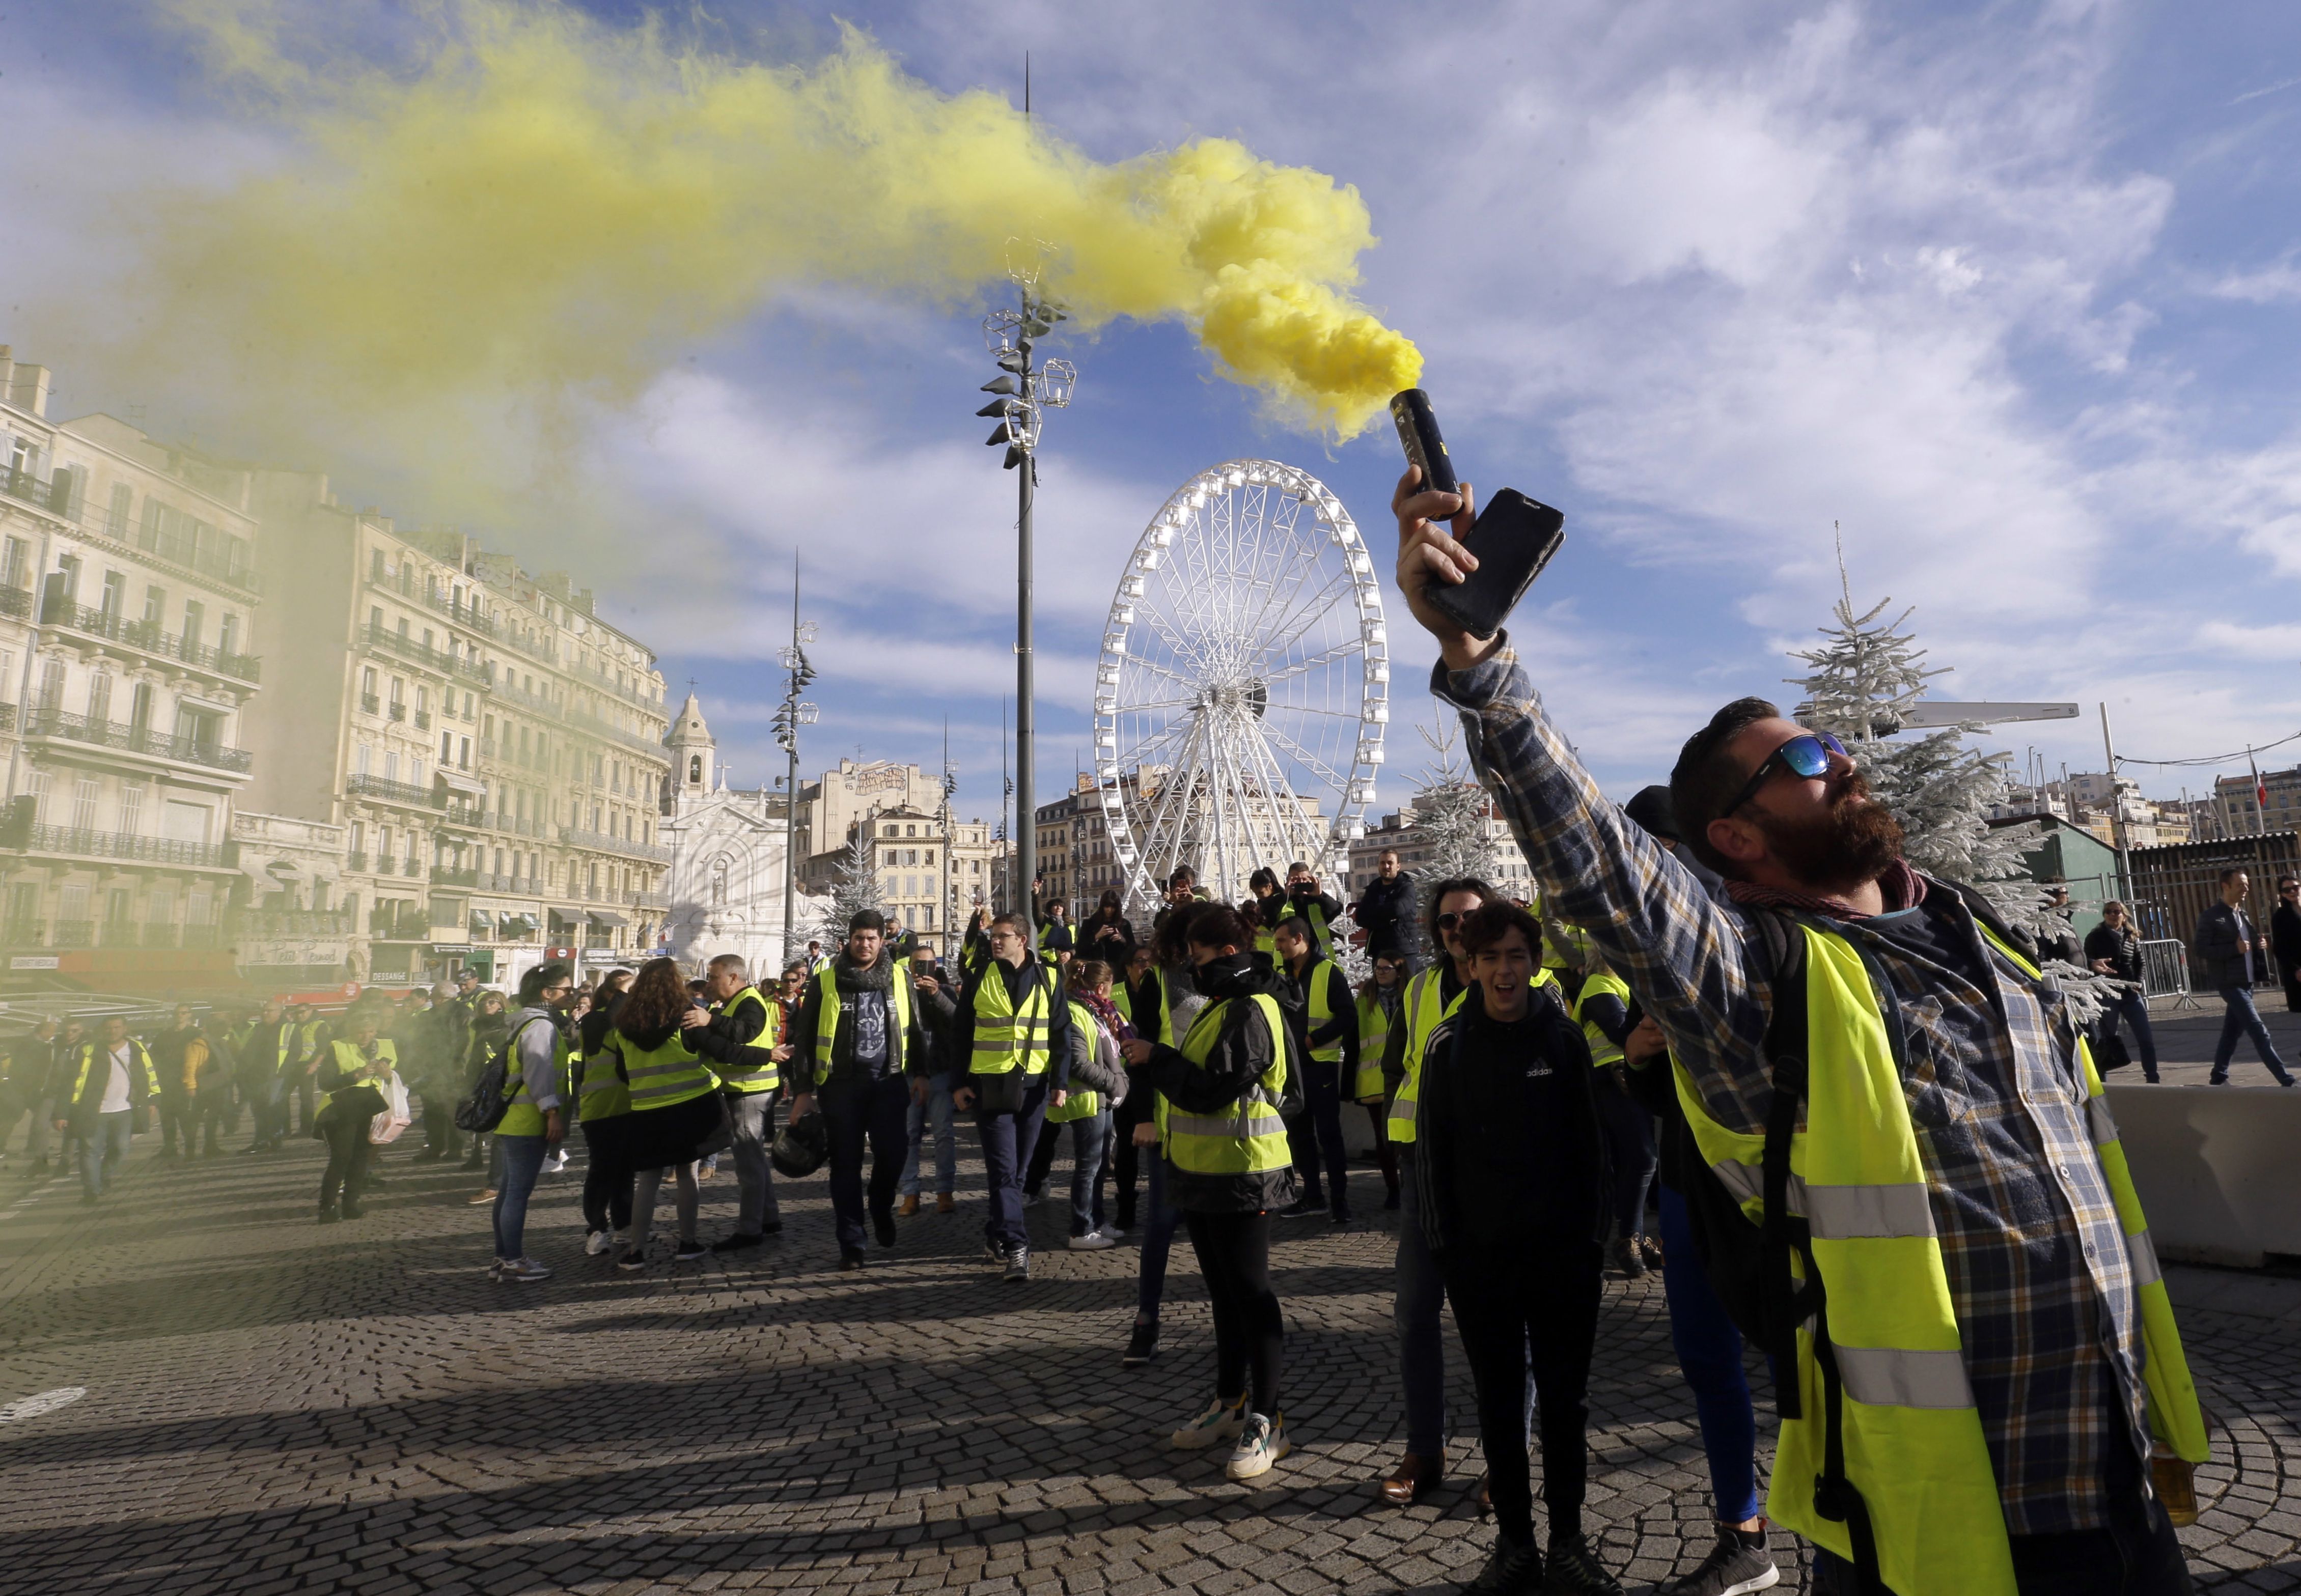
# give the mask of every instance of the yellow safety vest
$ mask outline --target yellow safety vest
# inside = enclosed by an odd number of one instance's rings
[[[308,1061],[317,1050],[320,1034],[326,1025],[325,1021],[314,1020],[304,1024],[297,1028],[298,1062]]]
[[[818,1007],[813,1056],[813,1083],[819,1084],[829,1077],[833,1061],[833,1050],[842,1007],[833,967],[828,965],[817,974]],[[891,973],[888,1007],[897,1033],[887,1040],[891,1063],[899,1046],[899,1037],[908,1035],[911,1013],[911,990],[906,975],[898,968]]]
[[[617,1045],[620,1035],[610,1027],[605,1037],[600,1050],[582,1060],[574,1074],[580,1121],[595,1123],[630,1114],[632,1107],[629,1086],[623,1074],[623,1057]]]
[[[1060,1107],[1049,1107],[1044,1117],[1048,1124],[1060,1124],[1092,1117],[1102,1110],[1100,1093],[1092,1090],[1070,1090]],[[1092,1038],[1099,1034],[1095,1020],[1083,1005],[1072,1000],[1067,1006],[1070,1022],[1083,1037]]]
[[[1114,983],[1113,1002],[1121,1015],[1126,1018],[1143,1040],[1164,1045],[1174,1045],[1171,1010],[1167,999],[1164,973],[1154,971],[1153,974],[1159,984],[1159,998],[1156,1005],[1155,1023],[1147,1026],[1134,1015],[1127,984],[1122,980]]]
[[[1609,970],[1600,969],[1587,976],[1573,1007],[1572,1016],[1581,1026],[1589,1044],[1594,1067],[1621,1063],[1626,1058],[1622,1049],[1613,1044],[1594,1023],[1583,1021],[1583,1005],[1595,996],[1611,996],[1622,1002],[1627,1009],[1633,999],[1626,982]]]
[[[1313,955],[1303,980],[1306,1000],[1306,1039],[1335,1016],[1328,998],[1328,974],[1334,968],[1331,961]],[[1338,1036],[1334,1040],[1309,1048],[1309,1057],[1315,1061],[1337,1062],[1343,1057],[1343,1045]]]
[[[1381,1065],[1392,1017],[1382,1004],[1378,991],[1362,992],[1356,999],[1360,1034],[1360,1065],[1352,1086],[1352,1098],[1359,1102],[1379,1102],[1385,1092]]]
[[[517,1054],[519,1038],[528,1025],[551,1022],[532,1017],[515,1027],[506,1041],[506,1070],[505,1096],[506,1112],[496,1131],[500,1135],[543,1136],[548,1129],[543,1111],[535,1105],[528,1091],[523,1064]],[[555,1024],[553,1063],[563,1102],[569,1094],[569,1063],[572,1052],[565,1035]]]
[[[758,1093],[774,1089],[779,1082],[780,1070],[771,1060],[754,1065],[743,1063],[720,1066],[718,1072],[727,1089],[741,1093]],[[749,1046],[765,1051],[777,1045],[780,1010],[767,1001],[754,985],[746,985],[715,1010],[731,1015],[748,1000],[759,1006],[766,1013],[759,1035]]]
[[[717,1090],[718,1079],[708,1065],[688,1047],[682,1032],[675,1029],[661,1045],[652,1049],[642,1049],[632,1037],[618,1031],[611,1033],[610,1043],[623,1057],[632,1111],[647,1112],[675,1106]]]
[[[396,1045],[389,1040],[379,1038],[376,1042],[377,1057],[370,1060],[355,1043],[335,1040],[331,1045],[338,1070],[347,1078],[342,1085],[325,1094],[329,1103],[333,1103],[338,1096],[369,1086],[380,1087],[388,1070],[397,1070]]]
[[[1999,1490],[1970,1390],[1916,1136],[1877,996],[1859,952],[1839,934],[1804,924],[1809,1057],[1804,1124],[1792,1136],[1789,1208],[1808,1219],[1844,1400],[1840,1417],[1846,1478],[1861,1494],[1873,1526],[1883,1581],[1902,1596],[2013,1596],[2016,1590]],[[2196,1463],[2208,1456],[2204,1424],[2147,1229],[2089,1053],[2079,1040],[2089,1126],[2128,1242],[2143,1326],[2150,1425],[2180,1456]],[[1781,1421],[1767,1516],[1846,1559],[1853,1556],[1848,1526],[1817,1511],[1814,1483],[1824,1469],[1828,1408],[1812,1330],[1797,1330],[1797,1371],[1803,1417]],[[1702,1155],[1755,1222],[1763,1215],[1763,1135],[1729,1132],[1711,1117],[1687,1071],[1672,1060],[1678,1094]],[[2026,975],[2037,971],[1984,928],[1992,943]]]
[[[1446,966],[1443,961],[1411,977],[1401,1010],[1410,1028],[1403,1058],[1404,1073],[1397,1095],[1393,1100],[1386,1127],[1391,1141],[1411,1143],[1417,1139],[1416,1104],[1423,1053],[1428,1040],[1442,1021],[1458,1011],[1468,985],[1449,1003],[1440,1006],[1442,974]],[[1532,984],[1536,988],[1555,979],[1547,967],[1538,970]]]
[[[1240,1095],[1232,1112],[1209,1116],[1189,1114],[1160,1099],[1167,1157],[1176,1171],[1185,1174],[1217,1175],[1263,1173],[1290,1166],[1292,1157],[1279,1105],[1286,1085],[1286,1040],[1277,999],[1265,992],[1248,999],[1260,1015],[1274,1054],[1270,1066]],[[1196,1017],[1180,1050],[1193,1065],[1204,1065],[1220,1035],[1223,1015],[1234,999],[1210,1001]]]
[[[109,1061],[110,1049],[100,1040],[81,1044],[79,1067],[67,1104],[76,1106],[84,1091],[96,1058],[101,1056]],[[141,1041],[131,1036],[126,1040],[131,1050],[130,1077],[139,1066],[145,1077],[147,1099],[157,1100],[160,1090],[158,1074],[148,1051]]]
[[[1042,1075],[1049,1070],[1051,995],[1044,975],[1031,981],[1019,1014],[1008,996],[1003,973],[997,968],[987,966],[976,986],[974,1001],[974,1041],[968,1073],[977,1074],[1003,1074],[1020,1066],[1026,1075]]]

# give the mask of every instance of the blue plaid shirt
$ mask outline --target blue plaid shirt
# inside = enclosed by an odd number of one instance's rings
[[[2012,1534],[2097,1528],[2109,1522],[2104,1474],[2113,1425],[2125,1424],[2139,1457],[2149,1450],[2140,1324],[2129,1253],[2089,1133],[2074,1032],[2056,988],[2030,979],[1984,942],[1962,903],[1945,891],[1933,899],[1949,932],[1970,942],[1970,971],[1995,973],[1994,991],[1912,951],[1858,916],[1837,918],[1834,928],[1865,949],[1892,985],[1908,1036],[1905,1088],[1973,1392]],[[1494,655],[1465,673],[1434,670],[1433,692],[1460,712],[1471,761],[1510,822],[1550,913],[1584,930],[1661,1026],[1713,1119],[1732,1132],[1763,1133],[1772,1091],[1760,1053],[1771,1007],[1765,945],[1734,904],[1719,898],[1602,795],[1552,727],[1506,640]]]

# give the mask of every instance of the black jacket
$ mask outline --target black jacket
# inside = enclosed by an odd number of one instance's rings
[[[1304,982],[1282,965],[1278,975],[1289,991],[1281,1003],[1291,1022],[1299,1025],[1298,1038],[1307,1059],[1309,1049],[1324,1047],[1339,1040],[1342,1048],[1340,1080],[1349,1082],[1360,1065],[1360,1029],[1355,998],[1340,967],[1328,959],[1324,965],[1330,1019],[1314,1030],[1309,1024],[1309,991]],[[1319,957],[1313,954],[1308,973],[1319,969]]]
[[[2199,916],[2194,936],[2194,950],[2207,988],[2214,990],[2247,984],[2247,949],[2259,932],[2243,909],[2218,901],[2208,906]],[[2255,950],[2253,973],[2261,973],[2260,954]]]
[[[1018,1009],[1025,999],[1028,986],[1035,982],[1049,990],[1049,1090],[1067,1086],[1071,1053],[1070,1025],[1067,997],[1060,982],[1042,958],[1028,956],[1018,968],[992,957],[982,967],[968,973],[946,1029],[954,1090],[965,1087],[973,1065],[976,998],[985,980],[1002,979],[1011,1006]]]
[[[1076,950],[1084,957],[1112,964],[1115,972],[1121,975],[1137,941],[1130,922],[1118,913],[1106,918],[1100,907],[1075,928]]]
[[[1547,985],[1534,989],[1528,1007],[1538,1044],[1531,1057],[1500,1045],[1505,1033],[1487,1020],[1476,986],[1460,1011],[1435,1030],[1426,1049],[1417,1096],[1417,1154],[1414,1164],[1425,1235],[1434,1252],[1448,1256],[1448,1268],[1468,1260],[1518,1257],[1545,1243],[1585,1245],[1602,1240],[1608,1224],[1605,1156],[1593,1090],[1591,1058],[1586,1039]]]
[[[2112,965],[2110,974],[2120,980],[2138,983],[2141,979],[2141,958],[2138,936],[2129,925],[2119,930],[2104,923],[2095,927],[2085,939],[2083,952],[2088,968],[2094,960],[2105,959]]]
[[[1362,890],[1356,914],[1357,923],[1368,932],[1368,956],[1401,952],[1404,943],[1404,926],[1413,909],[1415,885],[1411,873],[1402,871],[1393,881],[1385,882],[1378,876]]]
[[[876,962],[867,969],[858,969],[843,948],[832,961],[831,971],[841,998],[841,1008],[850,1007],[850,997],[868,990],[884,992],[888,1005],[887,1055],[883,1074],[924,1074],[926,1064],[921,1002],[910,1003],[908,1026],[894,1024],[897,999],[891,984],[899,976],[883,948]],[[810,1091],[816,1089],[815,1042],[820,1026],[822,991],[819,976],[808,980],[790,1029],[791,1057],[783,1066],[784,1084],[791,1091]],[[842,1023],[835,1030],[826,1079],[858,1073],[852,1054],[856,1026]]]
[[[2301,965],[2301,912],[2281,902],[2272,914],[2270,932],[2273,952],[2280,964],[2289,968]]]
[[[1174,1107],[1192,1115],[1217,1115],[1232,1108],[1244,1091],[1268,1071],[1285,1040],[1259,1021],[1259,1007],[1243,1000],[1231,1003],[1222,1013],[1217,1036],[1204,1064],[1195,1065],[1176,1048],[1159,1045],[1136,1073]],[[1187,1212],[1251,1212],[1274,1210],[1293,1202],[1297,1189],[1292,1166],[1252,1174],[1218,1175],[1184,1172],[1169,1159],[1167,1170],[1168,1199]],[[1197,969],[1197,987],[1212,1001],[1249,999],[1265,991],[1276,996],[1274,977],[1252,965],[1251,955],[1242,954]]]
[[[705,1025],[686,1032],[688,1047],[706,1060],[732,1068],[776,1070],[770,1045],[756,1045],[768,1023],[771,1000],[763,994],[759,1004],[744,1003],[732,1012],[715,1006]]]

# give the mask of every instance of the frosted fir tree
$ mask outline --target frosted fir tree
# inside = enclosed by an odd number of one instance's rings
[[[833,869],[830,894],[814,907],[807,924],[807,935],[829,946],[844,941],[852,916],[865,910],[883,910],[877,873],[873,866],[866,827],[858,824]]]
[[[2010,796],[2003,759],[1971,748],[1965,740],[1981,723],[1966,722],[1906,739],[1898,737],[1930,680],[1948,669],[1930,666],[1908,628],[1913,607],[1887,621],[1890,597],[1856,614],[1840,560],[1842,592],[1816,648],[1792,651],[1812,673],[1788,681],[1808,696],[1796,713],[1801,723],[1837,735],[1873,791],[1904,830],[1904,856],[1912,867],[1931,877],[1976,887],[2007,922],[2042,938],[2063,929],[2045,913],[2048,895],[2031,879],[2022,856],[2039,835],[2035,823],[1991,827],[1987,815]],[[2069,993],[2079,1024],[2090,1024],[2103,993],[2091,973],[2056,961],[2047,965]]]
[[[1445,725],[1435,733],[1427,727],[1417,728],[1435,756],[1418,781],[1412,806],[1415,836],[1428,853],[1417,867],[1418,890],[1412,923],[1403,942],[1418,969],[1434,956],[1427,933],[1435,888],[1441,881],[1465,876],[1491,881],[1501,860],[1491,831],[1492,799],[1460,755],[1455,729]]]

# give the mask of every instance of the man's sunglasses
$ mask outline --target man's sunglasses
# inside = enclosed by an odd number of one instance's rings
[[[1748,801],[1779,765],[1803,779],[1820,778],[1828,773],[1831,755],[1844,756],[1846,752],[1840,740],[1828,732],[1802,734],[1786,741],[1759,765],[1731,801],[1719,813],[1719,819],[1729,817]]]

